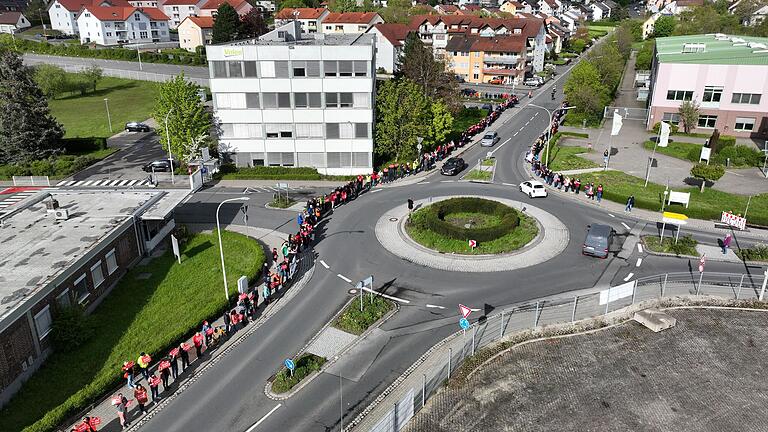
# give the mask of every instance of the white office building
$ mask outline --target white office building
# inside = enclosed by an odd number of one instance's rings
[[[220,123],[220,152],[227,155],[238,166],[272,166],[315,167],[322,173],[332,175],[362,174],[371,172],[374,128],[375,60],[374,37],[370,34],[302,34],[299,22],[295,21],[286,24],[259,38],[206,47],[216,116]]]

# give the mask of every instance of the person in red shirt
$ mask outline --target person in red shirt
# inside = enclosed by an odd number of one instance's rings
[[[149,379],[149,383],[153,402],[162,399],[159,395],[159,387],[161,380],[156,374],[152,374]]]
[[[203,337],[200,332],[197,332],[193,337],[193,343],[195,347],[196,351],[197,357],[200,358],[202,354]]]
[[[145,405],[146,405],[148,401],[148,397],[146,389],[142,385],[138,384],[134,390],[134,397],[142,414],[146,414],[146,409]]]

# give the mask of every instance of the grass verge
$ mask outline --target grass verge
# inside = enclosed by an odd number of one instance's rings
[[[171,251],[145,265],[133,267],[120,281],[113,291],[91,316],[95,334],[79,348],[54,352],[38,372],[27,381],[17,395],[0,412],[0,431],[52,431],[68,417],[87,407],[122,381],[120,370],[123,361],[136,358],[139,352],[144,351],[156,358],[172,345],[191,334],[203,320],[215,317],[226,307],[225,299],[221,298],[221,274],[216,232],[212,234],[196,234],[182,245],[182,263],[178,264]],[[223,231],[223,241],[227,250],[226,262],[229,286],[236,286],[236,281],[242,274],[253,280],[258,275],[264,260],[263,250],[258,242],[239,234]],[[148,279],[139,278],[143,274],[151,274]]]
[[[604,172],[585,173],[578,176],[583,183],[591,182],[604,185],[603,199],[625,204],[627,199],[631,195],[635,195],[635,207],[656,211],[661,211],[663,195],[665,186],[649,182],[647,187],[643,187],[644,179],[636,177],[617,171],[606,171]],[[705,220],[720,220],[722,211],[731,211],[741,214],[746,207],[748,196],[732,194],[708,188],[699,193],[699,187],[682,187],[673,189],[679,192],[687,192],[691,193],[689,208],[676,204],[665,206],[665,210],[684,214],[690,217]],[[768,226],[768,193],[752,196],[750,207],[750,217],[749,222],[757,225]]]
[[[284,393],[289,391],[305,378],[314,372],[319,371],[322,366],[327,360],[323,357],[308,353],[300,356],[295,362],[295,368],[293,374],[286,368],[282,368],[276,375],[271,385],[272,391],[277,394]]]
[[[686,235],[678,239],[677,245],[672,237],[665,237],[661,243],[658,236],[645,236],[641,238],[647,248],[654,252],[665,253],[679,255],[699,256],[696,249],[697,241],[690,235]]]
[[[360,335],[390,311],[394,308],[393,304],[389,301],[380,296],[374,295],[372,300],[370,294],[363,294],[363,312],[360,311],[360,304],[359,300],[352,301],[331,325],[350,334]]]
[[[567,132],[558,132],[550,139],[549,146],[549,159],[547,165],[553,170],[558,171],[562,171],[580,169],[595,168],[599,165],[589,160],[582,158],[576,155],[589,152],[589,149],[584,147],[560,146],[559,143],[563,137],[589,138],[589,135],[585,133]]]
[[[520,249],[534,239],[538,233],[538,227],[534,219],[524,214],[518,212],[520,219],[519,226],[511,232],[492,241],[478,242],[477,247],[473,250],[469,247],[468,240],[459,240],[450,238],[420,227],[413,223],[406,223],[405,228],[409,236],[415,241],[425,247],[444,253],[452,253],[470,255],[495,254],[507,253]],[[424,217],[423,208],[411,214],[410,218],[417,222],[419,217]]]
[[[692,162],[698,162],[701,151],[702,145],[692,143],[678,142],[670,142],[667,147],[658,147],[654,141],[645,141],[643,144],[644,148],[653,151],[655,145],[656,147],[656,152],[661,154]]]
[[[222,166],[219,172],[213,177],[218,180],[317,180],[340,181],[348,181],[354,179],[356,176],[330,176],[319,174],[315,168],[305,167],[236,167],[230,164]]]
[[[484,166],[494,166],[495,164],[495,159],[493,158],[489,158],[482,160],[481,165]]]
[[[490,181],[492,176],[491,172],[489,171],[472,170],[462,179],[469,180]]]
[[[746,248],[736,251],[737,256],[742,259],[746,261],[768,261],[768,246],[762,245],[757,245],[751,248]]]

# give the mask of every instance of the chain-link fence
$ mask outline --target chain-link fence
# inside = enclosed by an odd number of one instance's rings
[[[371,418],[365,418],[364,413],[349,425],[349,429],[377,432],[395,432],[401,430],[465,359],[480,349],[510,334],[552,324],[559,324],[599,317],[643,301],[686,295],[713,296],[738,300],[759,299],[764,288],[766,276],[762,274],[701,273],[695,272],[671,273],[637,279],[609,289],[568,297],[544,300],[518,306],[480,320],[466,330],[453,335],[431,350],[409,369],[409,374],[393,388],[387,389],[387,393],[400,396],[397,404],[392,404],[388,411],[382,414],[380,410],[371,411]]]
[[[606,106],[604,109],[604,119],[613,119],[614,113],[618,113],[624,120],[637,120],[646,121],[648,114],[648,109],[640,108],[622,107],[618,107]]]
[[[176,75],[168,73],[155,73],[136,70],[118,69],[103,66],[99,63],[93,62],[101,68],[104,76],[137,80],[159,82],[165,82],[173,79]],[[56,62],[55,65],[67,72],[74,73],[78,73],[90,67],[90,64],[67,64]],[[209,80],[205,78],[193,77],[185,73],[185,79],[205,87],[209,87]],[[27,61],[31,64],[40,64],[45,62],[36,59]]]

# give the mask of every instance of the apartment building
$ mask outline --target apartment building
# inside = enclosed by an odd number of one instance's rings
[[[377,24],[384,23],[384,21],[378,13],[374,12],[347,12],[343,13],[331,13],[326,16],[322,23],[322,32],[328,34],[358,34],[367,32],[369,28]]]
[[[175,29],[189,16],[201,16],[201,11],[199,6],[200,0],[167,0],[163,3],[162,10],[170,19],[170,28]]]
[[[209,0],[200,7],[200,16],[215,16],[219,7],[223,4],[226,3],[230,4],[236,11],[240,17],[245,16],[254,7],[246,0]]]
[[[283,8],[275,16],[275,26],[279,27],[288,23],[294,20],[300,21],[302,33],[317,33],[322,31],[322,21],[331,13],[325,8]]]
[[[48,4],[47,10],[52,29],[68,35],[79,35],[77,22],[77,18],[82,8],[86,6],[93,7],[130,7],[131,5],[128,1],[124,0],[55,0]]]
[[[680,122],[679,107],[684,100],[694,100],[700,105],[700,113],[694,133],[711,133],[715,128],[724,134],[740,137],[768,138],[768,38],[709,34],[705,35],[679,36],[656,39],[655,54],[652,67],[647,128],[651,129],[657,122],[664,121],[675,124]]]
[[[526,38],[521,35],[512,34],[495,36],[465,35],[451,37],[446,48],[446,57],[454,72],[468,82],[475,83],[487,83],[520,84],[526,73]]]
[[[378,69],[382,69],[387,73],[393,73],[398,71],[400,67],[400,60],[402,56],[406,38],[410,32],[409,28],[406,24],[392,23],[377,24],[369,29],[367,33],[376,35],[376,65]]]
[[[206,47],[215,112],[221,126],[219,140],[220,152],[239,166],[269,166],[314,167],[320,172],[331,175],[366,174],[372,171],[375,80],[375,57],[374,36],[370,34],[302,34],[300,22],[292,21],[259,38]]]
[[[188,16],[178,27],[179,43],[181,48],[194,52],[198,46],[210,45],[212,38],[212,32],[214,17],[206,17]]]
[[[77,20],[81,44],[92,43],[103,46],[109,46],[138,43],[163,42],[170,42],[169,19],[163,12],[156,8],[114,7],[104,7],[84,6],[78,15]]]

